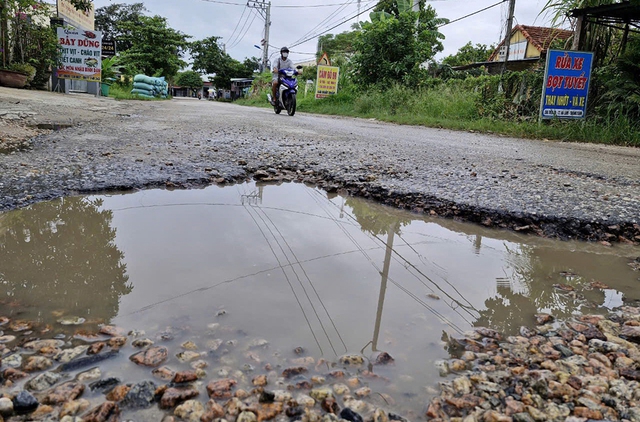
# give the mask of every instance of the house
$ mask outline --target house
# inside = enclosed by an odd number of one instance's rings
[[[559,42],[561,48],[565,42],[573,36],[573,31],[555,28],[540,27],[525,25],[516,25],[511,32],[507,69],[513,71],[519,71],[544,65],[547,50]],[[501,72],[504,62],[506,50],[506,37],[498,46],[485,62],[472,63],[467,65],[453,67],[454,70],[465,70],[478,67],[485,67],[490,74],[496,74]]]
[[[542,59],[544,60],[547,50],[552,46],[560,43],[561,45],[573,36],[573,31],[555,28],[540,27],[525,25],[518,25],[513,28],[511,33],[507,69],[514,71],[524,70],[530,68],[538,66]],[[498,46],[490,56],[486,65],[489,73],[498,73],[504,61],[506,52],[506,38]]]

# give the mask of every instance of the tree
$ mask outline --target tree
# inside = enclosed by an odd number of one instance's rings
[[[359,24],[358,26],[358,30],[342,32],[336,35],[330,34],[323,35],[318,38],[317,59],[320,59],[322,53],[327,53],[332,60],[336,59],[339,57],[349,57],[355,53],[355,43],[359,29]]]
[[[250,69],[251,66],[247,67],[245,64],[238,61],[225,54],[223,64],[217,72],[213,80],[214,85],[218,88],[224,88],[229,89],[231,86],[231,78],[250,78],[253,74],[253,69]]]
[[[413,0],[380,0],[377,5],[374,9],[374,13],[377,12],[384,12],[399,18],[400,13],[405,12],[411,10],[413,4]],[[426,0],[419,0],[418,4],[419,6],[419,10],[423,10],[426,4]]]
[[[495,46],[489,46],[477,43],[475,46],[470,42],[469,42],[460,48],[456,54],[445,57],[442,61],[445,64],[451,66],[459,66],[486,61],[495,49]]]
[[[22,304],[28,309],[37,309],[41,316],[62,309],[70,315],[82,316],[106,322],[117,316],[121,297],[131,292],[134,287],[129,283],[123,253],[116,244],[116,229],[112,227],[113,211],[102,209],[103,200],[73,197],[42,203],[7,214],[0,237],[0,280],[3,285],[3,297]]]
[[[256,57],[252,57],[250,58],[245,58],[243,65],[244,66],[246,70],[244,73],[247,74],[247,77],[251,77],[254,72],[259,71],[261,64],[261,59],[260,59]]]
[[[203,82],[201,78],[200,74],[194,71],[186,71],[178,74],[175,80],[176,85],[193,89],[198,89],[203,86]]]
[[[189,36],[168,26],[166,18],[158,16],[149,17],[140,15],[140,23],[124,22],[120,25],[124,33],[123,40],[131,44],[130,48],[121,55],[121,63],[127,68],[130,73],[142,73],[148,75],[164,76],[168,78],[175,76],[180,68],[185,67],[187,63],[181,59],[189,45],[188,40]]]
[[[143,3],[135,3],[133,4],[114,4],[98,8],[95,13],[95,23],[96,29],[102,31],[104,38],[114,39],[116,42],[117,51],[122,52],[131,47],[131,42],[125,39],[128,34],[122,26],[127,22],[136,25],[141,25],[141,17],[144,16],[144,12],[148,12]]]
[[[438,31],[437,26],[446,21],[436,18],[435,10],[429,6],[419,12],[401,10],[398,16],[372,15],[372,22],[362,24],[363,30],[357,34],[355,45],[356,53],[352,59],[354,66],[354,78],[357,83],[367,85],[382,83],[392,83],[415,84],[421,80],[421,76],[424,72],[421,65],[435,56],[436,53],[443,50],[441,40],[445,37]]]
[[[192,66],[194,70],[209,74],[217,73],[221,71],[225,64],[226,60],[226,55],[219,46],[218,41],[221,37],[213,36],[205,39],[193,42],[190,45],[190,49],[193,60]]]

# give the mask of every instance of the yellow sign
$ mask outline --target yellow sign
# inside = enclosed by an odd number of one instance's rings
[[[337,93],[338,85],[339,71],[339,67],[335,67],[329,66],[318,65],[317,72],[316,99],[324,98]]]
[[[318,62],[318,65],[331,66],[331,62],[326,52],[322,54],[322,56]]]
[[[58,17],[64,18],[65,22],[79,29],[88,30],[94,30],[95,8],[93,3],[90,10],[85,12],[85,11],[78,10],[73,6],[69,0],[57,0]]]

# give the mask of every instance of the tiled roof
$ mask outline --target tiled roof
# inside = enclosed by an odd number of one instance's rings
[[[511,36],[519,30],[529,42],[541,52],[547,50],[554,41],[559,40],[566,40],[573,35],[573,31],[555,28],[540,27],[525,25],[516,25],[511,32]],[[503,40],[492,54],[489,60],[493,60],[497,56],[501,46],[506,42]]]

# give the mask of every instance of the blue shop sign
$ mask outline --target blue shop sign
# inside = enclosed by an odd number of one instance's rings
[[[542,119],[580,119],[586,117],[587,102],[593,59],[593,52],[588,52],[553,50],[549,50],[547,56],[546,70],[541,101],[541,109],[540,113]]]

